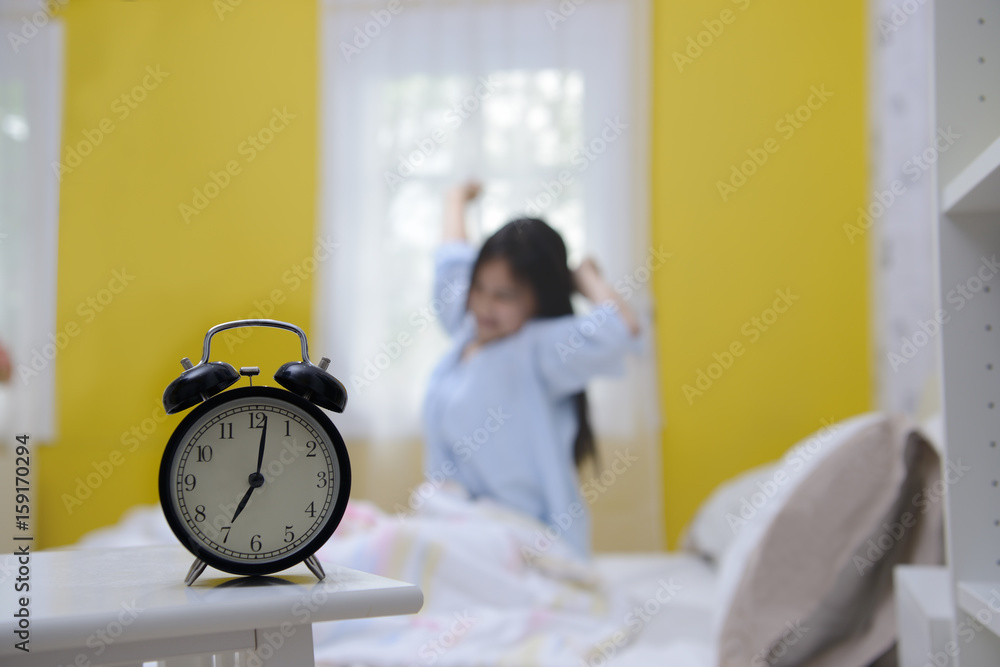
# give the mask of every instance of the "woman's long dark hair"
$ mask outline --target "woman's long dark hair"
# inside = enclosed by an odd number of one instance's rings
[[[480,251],[472,271],[473,282],[483,262],[500,258],[506,260],[513,275],[530,286],[536,299],[535,318],[550,318],[573,314],[571,296],[575,288],[572,274],[568,266],[566,247],[560,234],[540,219],[520,218],[507,223],[486,240]],[[596,448],[590,423],[586,392],[582,391],[573,395],[577,413],[578,427],[573,450],[574,463],[579,467],[589,458],[596,459]]]

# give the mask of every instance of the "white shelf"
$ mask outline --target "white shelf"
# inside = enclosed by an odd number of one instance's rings
[[[987,616],[990,622],[984,625],[995,635],[1000,636],[1000,587],[1000,581],[986,582],[972,582],[960,581],[957,586],[958,594],[958,607],[981,623]]]
[[[955,611],[950,571],[944,566],[897,566],[894,571],[897,634],[898,638],[898,667],[925,667],[928,656],[947,652],[949,642],[953,642],[953,631]]]
[[[946,214],[955,214],[993,212],[1000,212],[1000,138],[998,138],[954,177],[942,190],[942,211]]]
[[[1000,2],[996,0],[949,0],[933,3],[934,109],[932,128],[955,128],[957,141],[938,151],[934,169],[937,192],[938,307],[950,317],[934,338],[940,353],[945,460],[952,465],[964,464],[964,474],[946,481],[944,502],[947,564],[953,584],[955,635],[951,649],[940,656],[947,664],[962,667],[997,667],[1000,663],[1000,445],[1000,313],[1000,290],[984,285],[995,273],[984,274],[985,259],[1000,254],[1000,101]],[[963,290],[975,298],[956,303],[956,295]],[[926,660],[924,664],[945,664],[937,660]]]

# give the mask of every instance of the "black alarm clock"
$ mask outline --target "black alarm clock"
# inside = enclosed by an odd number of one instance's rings
[[[321,580],[326,576],[314,553],[331,537],[346,510],[351,484],[350,464],[346,447],[338,430],[320,408],[342,413],[348,397],[344,385],[326,371],[330,361],[324,357],[318,365],[309,362],[307,336],[298,326],[274,320],[250,319],[218,324],[206,333],[201,361],[193,366],[188,358],[182,359],[183,373],[167,387],[162,397],[166,413],[172,414],[197,406],[180,422],[167,443],[159,470],[159,497],[166,520],[177,539],[197,558],[184,580],[190,587],[208,565],[225,572],[241,575],[269,575],[302,562]],[[279,328],[296,333],[300,337],[302,360],[283,364],[273,377],[282,388],[252,385],[259,367],[236,368],[222,361],[209,361],[212,337],[223,330],[254,326]],[[248,378],[249,386],[228,389],[243,376]]]

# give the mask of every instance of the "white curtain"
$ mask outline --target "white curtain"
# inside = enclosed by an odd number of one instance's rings
[[[435,317],[436,305],[431,290],[432,252],[441,237],[442,197],[446,189],[468,179],[480,180],[486,189],[470,215],[472,242],[478,243],[509,219],[527,213],[545,219],[562,233],[569,247],[571,265],[592,254],[611,283],[619,283],[633,305],[647,320],[645,355],[631,361],[627,377],[596,382],[588,392],[598,444],[644,442],[650,478],[642,486],[657,516],[660,507],[659,428],[647,258],[653,267],[668,267],[667,248],[650,253],[647,214],[647,6],[643,0],[592,0],[582,4],[533,0],[401,0],[397,3],[348,0],[322,0],[321,234],[339,244],[333,258],[322,266],[317,293],[318,341],[333,362],[330,369],[349,388],[348,410],[336,420],[346,436],[382,448],[421,436],[420,410],[429,372],[448,346]]]
[[[10,384],[0,385],[0,442],[11,443],[16,433],[28,433],[35,444],[55,438],[55,367],[58,362],[60,336],[56,328],[56,270],[58,203],[58,178],[50,165],[59,161],[61,120],[63,31],[58,19],[49,14],[43,3],[0,1],[0,34],[4,37],[0,62],[0,341],[9,352],[14,369]]]

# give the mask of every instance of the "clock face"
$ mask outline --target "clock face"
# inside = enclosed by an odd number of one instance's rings
[[[166,518],[176,536],[199,558],[215,568],[238,574],[266,574],[282,570],[307,558],[329,538],[343,516],[350,490],[350,469],[344,442],[330,420],[314,405],[287,391],[265,387],[248,387],[220,393],[196,408],[179,424],[167,446],[160,470],[160,497]]]

